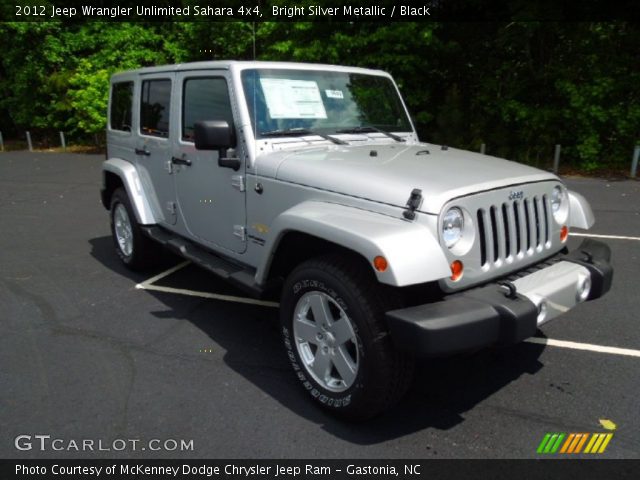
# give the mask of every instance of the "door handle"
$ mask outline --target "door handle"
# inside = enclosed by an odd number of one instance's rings
[[[192,161],[188,159],[175,157],[172,157],[171,160],[172,163],[178,165],[192,166]]]
[[[141,155],[150,156],[151,154],[149,151],[143,148],[144,149],[135,148],[135,152],[137,155]]]

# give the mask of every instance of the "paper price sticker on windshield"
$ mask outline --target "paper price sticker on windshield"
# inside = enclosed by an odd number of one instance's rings
[[[269,112],[272,119],[289,118],[327,119],[327,115],[321,97],[320,91],[315,81],[267,78],[261,78],[260,80]]]

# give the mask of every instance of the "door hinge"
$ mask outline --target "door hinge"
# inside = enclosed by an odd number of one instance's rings
[[[237,189],[241,192],[244,192],[246,187],[245,182],[245,177],[242,175],[233,175],[231,178],[231,183],[233,187]]]
[[[165,170],[170,174],[174,173],[173,172],[173,165],[171,160],[167,160],[165,163]]]
[[[166,208],[171,214],[175,214],[176,212],[176,203],[172,201],[170,201],[166,203]]]
[[[246,230],[245,226],[239,225],[234,225],[233,230],[233,234],[237,237],[242,241],[246,241]]]

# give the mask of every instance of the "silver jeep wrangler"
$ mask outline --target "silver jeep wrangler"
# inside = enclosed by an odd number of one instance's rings
[[[382,71],[323,65],[261,62],[221,62],[217,61],[147,68],[116,74],[111,80],[107,135],[108,151],[103,167],[102,204],[109,210],[116,252],[130,269],[152,266],[162,245],[257,297],[270,296],[280,299],[281,330],[288,357],[297,378],[317,403],[342,417],[364,419],[386,410],[404,394],[411,381],[415,356],[442,356],[494,345],[514,344],[535,334],[538,327],[582,302],[600,297],[611,288],[610,248],[590,239],[570,253],[566,246],[569,228],[589,229],[595,220],[585,198],[568,190],[556,176],[518,163],[420,141],[392,76]]]

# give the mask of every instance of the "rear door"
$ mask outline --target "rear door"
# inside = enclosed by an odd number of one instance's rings
[[[173,112],[172,107],[171,96],[175,75],[171,73],[158,73],[151,75],[142,75],[139,89],[140,94],[139,109],[139,125],[135,147],[138,169],[145,191],[153,205],[154,213],[160,214],[161,222],[166,226],[171,226],[176,223],[177,213],[171,163],[172,146],[171,141],[177,132],[171,130]]]
[[[201,72],[183,72],[177,74],[175,98],[180,98],[180,132],[174,144],[174,178],[179,212],[189,235],[201,242],[219,250],[223,249],[238,253],[244,252],[246,248],[245,233],[246,214],[245,201],[244,162],[238,171],[218,165],[219,151],[200,151],[195,149],[194,140],[194,124],[199,121],[208,120],[226,120],[233,129],[235,124],[230,91],[230,78],[226,70]],[[244,157],[239,147],[227,150],[227,157]]]

